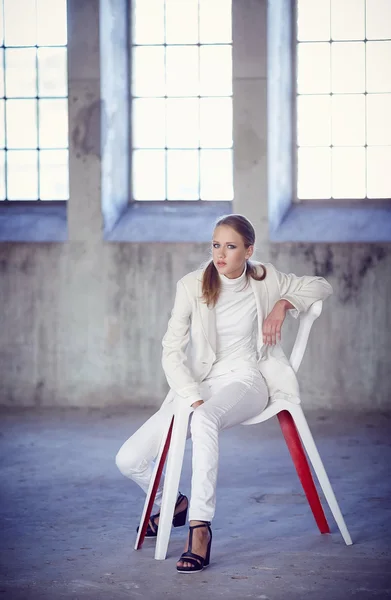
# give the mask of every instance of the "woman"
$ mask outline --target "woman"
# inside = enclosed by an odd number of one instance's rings
[[[271,264],[264,266],[249,260],[254,252],[255,234],[252,224],[243,216],[232,214],[218,220],[213,234],[212,259],[205,268],[188,274],[178,282],[174,307],[163,342],[162,366],[171,389],[161,408],[130,438],[123,444],[116,457],[116,463],[122,473],[135,481],[147,492],[153,469],[153,462],[158,453],[163,431],[167,430],[173,414],[173,400],[178,397],[195,409],[191,416],[190,430],[193,444],[191,494],[189,509],[189,534],[184,551],[177,564],[178,572],[199,572],[209,564],[212,536],[210,525],[215,513],[219,431],[241,423],[263,411],[270,397],[277,392],[288,396],[298,396],[298,385],[294,372],[280,346],[281,328],[288,310],[295,316],[319,299],[323,300],[332,293],[332,287],[321,277],[299,277],[278,272]],[[189,499],[179,493],[172,525],[185,525]],[[157,536],[159,513],[150,518],[147,537]],[[162,479],[155,501],[158,507],[161,503],[163,483]]]

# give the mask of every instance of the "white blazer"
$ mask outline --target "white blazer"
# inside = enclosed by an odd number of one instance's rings
[[[170,389],[163,403],[164,405],[172,401],[177,394],[189,405],[202,398],[198,386],[208,375],[216,358],[216,329],[214,308],[209,308],[202,300],[202,283],[203,269],[188,274],[178,281],[174,305],[163,342],[162,364]],[[280,273],[271,263],[266,263],[267,276],[262,282],[249,278],[255,296],[258,318],[258,336],[257,345],[258,367],[266,382],[270,398],[278,392],[293,396],[299,396],[299,388],[296,376],[279,342],[274,346],[267,346],[263,344],[262,328],[263,320],[271,311],[277,301],[281,299],[287,299],[295,308],[289,311],[296,319],[299,313],[308,309],[314,301],[326,299],[333,291],[331,286],[324,278],[311,276],[299,277],[293,274]],[[261,263],[251,262],[259,268]]]

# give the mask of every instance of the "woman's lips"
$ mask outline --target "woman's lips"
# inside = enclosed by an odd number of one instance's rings
[[[226,263],[221,261],[218,261],[217,264],[220,268],[221,267],[226,266]]]

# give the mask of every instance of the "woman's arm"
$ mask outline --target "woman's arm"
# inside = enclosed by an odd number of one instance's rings
[[[318,300],[324,300],[333,293],[332,287],[323,277],[309,276],[305,276],[299,277],[293,274],[286,274],[274,269],[277,280],[281,299],[285,299],[291,304],[293,309],[296,309],[293,316],[297,317],[299,313],[307,311],[314,302]]]
[[[264,321],[262,330],[263,336],[263,342],[268,345],[273,345],[281,339],[281,330],[287,311],[291,310],[293,316],[297,317],[300,312],[308,310],[313,303],[318,300],[325,300],[333,291],[331,286],[323,277],[313,277],[309,276],[299,277],[293,274],[287,274],[280,272],[273,268],[278,284],[280,299],[275,304],[272,310]],[[270,274],[270,267],[268,271]]]
[[[163,350],[162,355],[162,364],[168,384],[172,390],[187,401],[191,405],[201,399],[199,385],[195,380],[187,364],[186,348],[189,341],[190,320],[192,310],[190,301],[185,287],[181,280],[177,284],[176,295],[173,309],[171,313],[171,317],[168,323],[168,327],[162,341]]]

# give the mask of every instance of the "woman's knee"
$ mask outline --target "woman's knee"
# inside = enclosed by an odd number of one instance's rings
[[[116,455],[115,460],[116,465],[119,470],[123,475],[127,475],[129,468],[129,463],[126,456],[122,449],[120,449]]]
[[[217,428],[218,430],[219,424],[218,417],[212,412],[208,409],[205,403],[195,409],[192,415],[191,424],[191,432],[198,431],[198,430],[202,431],[206,428]]]
[[[132,452],[131,448],[122,446],[118,452],[115,458],[115,462],[117,467],[122,474],[127,477],[131,477],[132,474],[138,472],[142,469],[142,460],[140,461],[135,452]]]

